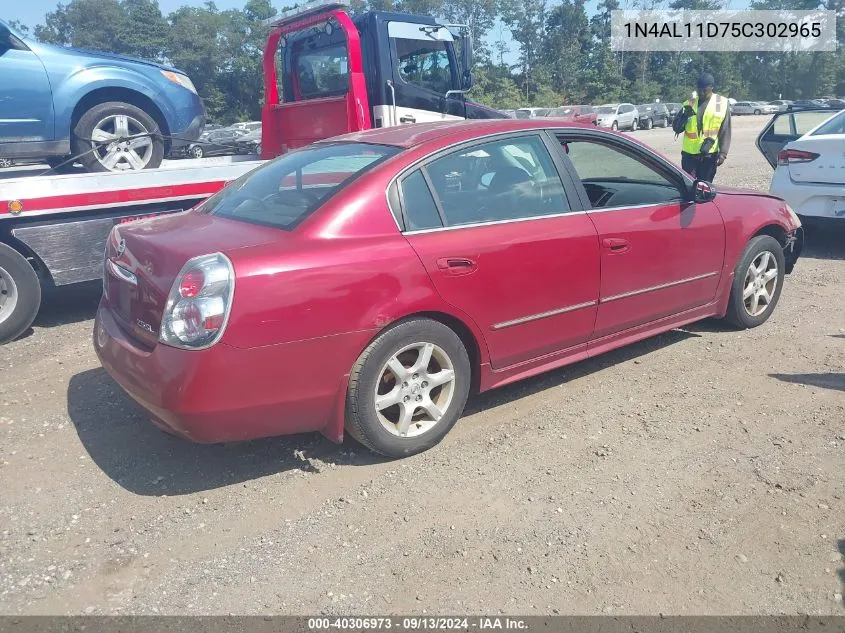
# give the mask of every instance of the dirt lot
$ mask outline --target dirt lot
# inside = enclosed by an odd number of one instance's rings
[[[709,321],[471,400],[469,411],[441,445],[430,452],[398,462],[381,461],[355,445],[336,446],[314,435],[221,446],[195,446],[160,433],[100,369],[89,341],[97,288],[52,298],[31,335],[0,349],[0,613],[513,613],[842,614],[845,577],[845,265],[845,233],[814,232],[809,252],[789,278],[773,320],[752,332],[733,332]],[[716,182],[766,190],[771,171],[752,145],[763,118],[736,118],[732,154]],[[636,134],[674,159],[680,150],[668,129]]]

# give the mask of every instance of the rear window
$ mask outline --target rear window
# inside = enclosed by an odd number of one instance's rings
[[[395,147],[360,143],[335,143],[318,145],[286,154],[241,177],[210,198],[198,208],[198,212],[289,230],[322,205],[327,199],[354,179],[401,150]]]
[[[345,44],[339,44],[334,46],[300,53],[296,58],[295,67],[300,95],[305,99],[337,95],[345,93],[348,88],[348,54]]]
[[[813,136],[835,134],[845,134],[845,110],[839,114],[834,116],[828,121],[816,129],[812,134]]]

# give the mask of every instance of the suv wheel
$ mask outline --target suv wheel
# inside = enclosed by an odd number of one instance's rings
[[[148,114],[136,106],[121,102],[109,102],[93,106],[81,117],[74,128],[72,143],[73,152],[89,172],[123,171],[133,171],[156,168],[161,164],[164,156],[164,141],[160,134],[158,125]]]

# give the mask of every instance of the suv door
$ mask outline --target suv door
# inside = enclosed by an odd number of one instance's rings
[[[434,158],[400,178],[401,217],[404,234],[420,258],[442,299],[473,320],[485,335],[494,370],[550,354],[583,352],[593,332],[599,289],[599,253],[596,229],[580,207],[580,199],[569,180],[566,191],[543,134],[529,133],[473,143]]]
[[[566,131],[556,135],[565,150],[565,159],[582,194],[590,206],[588,214],[598,230],[601,250],[601,285],[594,338],[598,339],[702,306],[714,301],[722,270],[725,241],[723,221],[714,202],[694,204],[685,200],[689,183],[675,167],[624,138],[611,138],[586,131]]]
[[[777,166],[777,154],[783,149],[786,144],[799,138],[832,116],[831,110],[819,110],[806,110],[788,111],[775,114],[758,136],[756,142],[757,147],[772,168]]]
[[[54,140],[54,119],[52,93],[45,69],[36,54],[28,48],[24,42],[12,33],[4,23],[0,22],[0,84],[2,91],[0,98],[0,143],[44,142]]]
[[[388,100],[395,96],[395,118],[392,125],[465,118],[464,100],[458,98],[446,98],[447,91],[459,88],[459,73],[457,61],[454,54],[453,35],[444,27],[429,27],[418,24],[392,21],[387,24],[392,68],[392,91],[388,87]],[[384,117],[385,122],[393,117]]]

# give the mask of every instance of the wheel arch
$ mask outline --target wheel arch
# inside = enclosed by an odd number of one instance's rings
[[[85,94],[75,105],[71,115],[70,130],[74,129],[80,118],[89,110],[97,105],[113,101],[120,101],[138,107],[151,116],[159,127],[160,132],[164,135],[165,153],[171,149],[171,142],[169,138],[170,130],[165,116],[154,100],[142,93],[132,89],[124,87],[111,86],[96,88]]]
[[[780,225],[773,223],[772,224],[768,224],[761,227],[751,236],[751,239],[758,236],[767,235],[772,237],[777,240],[782,247],[787,246],[787,231]]]
[[[471,372],[470,393],[477,393],[480,388],[482,363],[487,362],[486,348],[476,332],[475,328],[469,324],[465,320],[454,315],[440,310],[422,310],[406,314],[392,320],[381,327],[372,334],[361,348],[356,359],[375,340],[385,332],[405,322],[418,318],[423,318],[439,322],[452,330],[459,338],[467,351],[469,357]],[[338,391],[333,416],[321,432],[326,438],[333,442],[342,443],[344,435],[346,404],[349,386],[349,372],[342,378]],[[352,366],[348,369],[351,373]]]
[[[42,288],[54,285],[54,281],[51,273],[48,267],[35,251],[30,248],[24,243],[12,235],[10,231],[0,231],[0,244],[9,248],[15,251],[30,263],[37,275]]]

